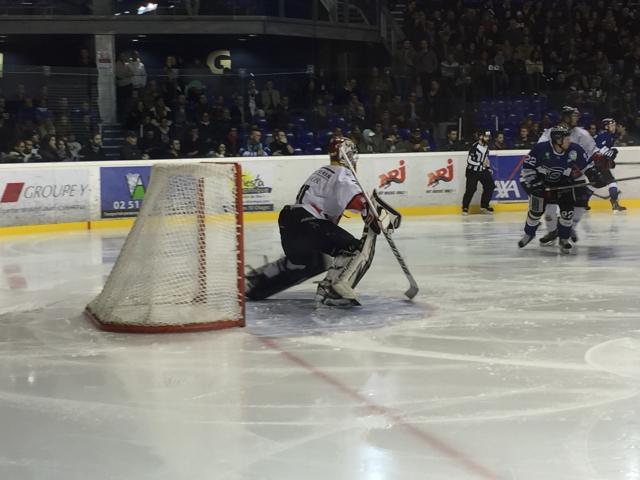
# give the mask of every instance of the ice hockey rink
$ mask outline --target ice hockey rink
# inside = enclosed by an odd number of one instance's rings
[[[555,247],[516,247],[525,214],[408,217],[394,237],[422,289],[413,303],[402,300],[407,283],[383,238],[379,238],[374,265],[359,286],[363,307],[346,310],[313,307],[314,283],[307,283],[268,301],[247,304],[247,328],[188,334],[127,335],[101,332],[81,314],[84,307],[100,290],[127,232],[109,230],[0,238],[0,480],[96,480],[277,480],[506,479],[529,480],[640,480],[640,211],[615,216],[604,211],[589,213],[580,227],[580,240],[574,255],[560,255]],[[281,252],[272,223],[248,223],[246,229],[246,262],[255,266]]]

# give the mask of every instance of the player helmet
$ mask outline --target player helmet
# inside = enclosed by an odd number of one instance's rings
[[[578,109],[574,107],[566,105],[561,108],[560,115],[563,116],[567,116],[580,113]]]
[[[577,126],[578,121],[580,117],[580,113],[578,109],[574,107],[570,106],[563,106],[561,110],[560,115],[561,122],[565,124],[570,128]]]
[[[565,137],[569,137],[571,133],[567,127],[563,125],[558,125],[551,128],[549,132],[549,136],[552,143],[557,143],[563,141]]]
[[[601,128],[604,129],[611,124],[616,123],[616,120],[612,118],[605,118],[601,120]]]
[[[348,164],[344,157],[348,157],[354,167],[356,166],[358,157],[356,145],[349,138],[343,137],[334,137],[329,144],[329,153],[331,161],[339,164],[348,168]]]

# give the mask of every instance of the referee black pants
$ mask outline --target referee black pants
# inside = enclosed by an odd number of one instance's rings
[[[492,175],[491,170],[487,169],[481,172],[477,172],[472,170],[466,169],[466,185],[462,207],[468,209],[473,196],[477,189],[478,182],[482,183],[483,189],[481,200],[481,208],[488,208],[493,192],[495,189],[495,184]]]

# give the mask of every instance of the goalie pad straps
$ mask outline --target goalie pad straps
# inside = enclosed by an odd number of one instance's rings
[[[250,271],[245,277],[246,281],[246,297],[252,300],[262,300],[274,295],[326,271],[331,259],[329,256],[318,254],[309,265],[300,265],[294,264],[285,257],[282,257],[255,270]]]
[[[354,290],[356,286],[370,267],[375,253],[375,247],[377,235],[374,231],[367,226],[365,226],[360,248],[354,252],[343,252],[335,257],[333,264],[329,269],[325,278],[322,283],[329,284],[334,291],[343,298],[355,300],[356,296]]]

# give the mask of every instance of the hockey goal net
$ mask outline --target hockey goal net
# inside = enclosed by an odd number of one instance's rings
[[[103,329],[113,331],[151,333],[217,329],[244,325],[243,235],[242,226],[242,194],[241,171],[239,163],[176,163],[157,164],[152,167],[151,177],[142,207],[102,291],[86,308],[87,315]]]

